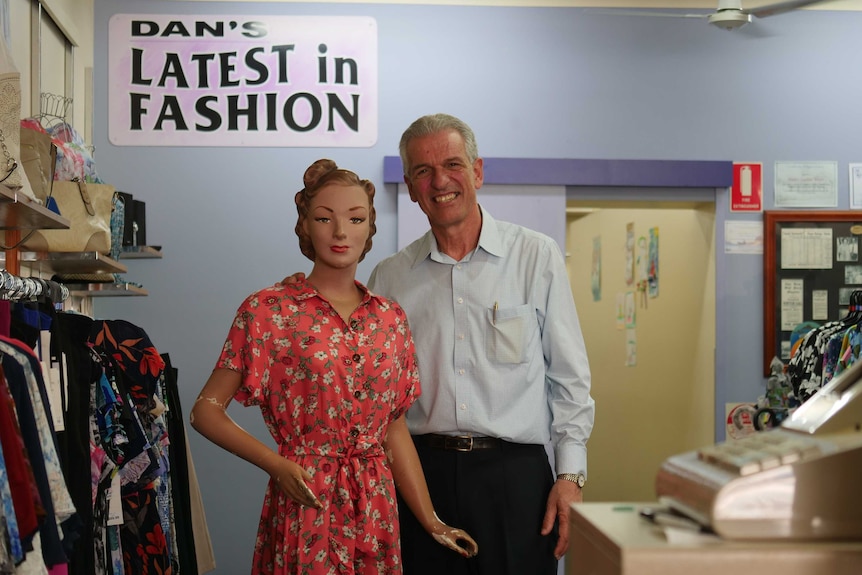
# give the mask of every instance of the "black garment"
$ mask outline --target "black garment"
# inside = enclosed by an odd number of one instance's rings
[[[170,485],[174,511],[175,538],[179,557],[173,559],[179,563],[177,573],[198,573],[192,518],[189,473],[183,412],[180,401],[178,385],[178,370],[171,365],[169,354],[162,354],[165,364],[164,377],[166,402],[168,407],[167,418],[168,433],[171,443],[169,453],[171,481]]]
[[[52,358],[58,361],[62,354],[66,361],[66,370],[60,370],[61,374],[68,375],[64,400],[65,430],[57,432],[58,453],[71,498],[83,522],[84,528],[69,557],[69,575],[89,575],[95,573],[93,527],[93,513],[90,460],[90,389],[101,376],[102,368],[93,358],[87,344],[87,338],[94,320],[81,314],[59,313],[52,324]]]
[[[419,435],[414,440],[423,468],[433,504],[439,518],[448,525],[465,529],[476,541],[480,550],[477,556],[467,559],[436,542],[421,526],[399,495],[402,553],[405,575],[556,575],[558,563],[552,554],[558,538],[557,527],[547,536],[541,536],[540,532],[548,496],[554,482],[546,451],[542,445],[525,445],[502,442],[501,447],[462,452],[431,447]]]

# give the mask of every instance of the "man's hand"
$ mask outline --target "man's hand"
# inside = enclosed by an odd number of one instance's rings
[[[305,278],[305,274],[302,272],[297,272],[293,274],[284,278],[280,283],[287,285],[291,284],[296,283]]]
[[[546,535],[550,533],[556,519],[558,523],[559,537],[554,552],[555,557],[559,560],[564,556],[568,548],[569,536],[570,507],[572,503],[582,502],[583,496],[581,488],[573,482],[563,479],[558,479],[553,487],[549,495],[542,527],[541,534]]]

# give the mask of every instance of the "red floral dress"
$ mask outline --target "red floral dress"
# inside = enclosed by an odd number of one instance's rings
[[[326,574],[401,574],[399,531],[394,481],[382,447],[389,424],[405,413],[420,392],[414,345],[403,309],[396,303],[373,294],[356,282],[365,295],[347,324],[305,280],[290,285],[278,284],[250,295],[239,308],[216,366],[241,372],[242,384],[234,397],[245,405],[259,405],[268,428],[279,447],[280,454],[296,462],[314,476],[309,485],[323,505],[323,509],[303,508],[291,500],[270,480],[266,492],[255,548],[251,575]]]

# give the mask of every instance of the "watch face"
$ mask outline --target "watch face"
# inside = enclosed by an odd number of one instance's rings
[[[585,476],[582,474],[578,474],[577,477],[577,485],[581,488],[583,488],[585,484]]]

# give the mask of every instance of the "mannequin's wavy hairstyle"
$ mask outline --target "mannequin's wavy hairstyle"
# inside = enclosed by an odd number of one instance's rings
[[[298,215],[295,231],[299,239],[300,250],[310,261],[315,261],[316,255],[310,236],[304,231],[304,224],[307,219],[312,199],[316,196],[323,187],[332,184],[347,186],[358,186],[366,192],[369,203],[369,235],[359,260],[362,261],[372,246],[372,238],[376,232],[376,212],[373,201],[376,189],[373,183],[369,180],[360,179],[354,172],[339,168],[332,159],[320,159],[308,167],[303,177],[304,188],[295,194],[295,199]]]

